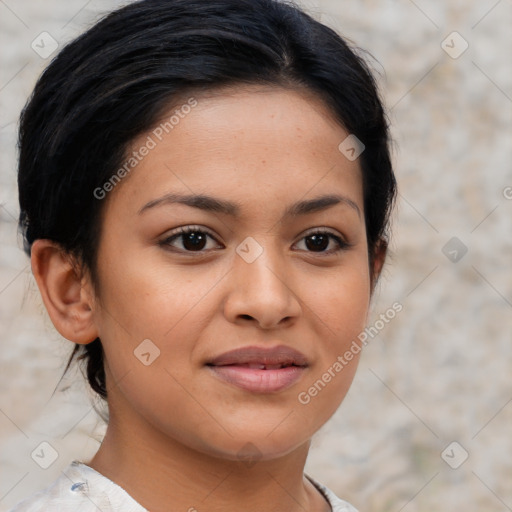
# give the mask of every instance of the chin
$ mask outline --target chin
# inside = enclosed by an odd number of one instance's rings
[[[270,439],[267,432],[258,435],[254,435],[239,436],[231,438],[225,443],[219,444],[216,446],[211,443],[204,447],[203,451],[209,455],[226,460],[243,462],[248,468],[258,462],[275,460],[285,456],[296,450],[300,447],[310,443],[310,438],[293,438],[291,435],[284,435]]]

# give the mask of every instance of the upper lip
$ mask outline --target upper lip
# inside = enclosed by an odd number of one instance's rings
[[[297,350],[287,346],[280,345],[271,348],[254,346],[244,347],[232,350],[224,353],[207,362],[208,365],[217,366],[243,364],[282,365],[307,366],[308,362],[306,356]]]

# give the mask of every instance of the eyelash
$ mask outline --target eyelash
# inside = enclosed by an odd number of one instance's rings
[[[177,249],[171,246],[171,243],[178,238],[191,233],[198,233],[207,235],[218,243],[213,234],[204,228],[197,226],[188,226],[186,227],[180,227],[178,232],[172,234],[159,242],[160,246],[168,248],[170,246],[180,252],[192,254],[201,254],[207,252],[203,249],[196,251],[191,251],[184,249]],[[321,228],[317,228],[309,232],[301,238],[301,241],[306,238],[316,235],[328,235],[331,239],[335,240],[338,245],[337,249],[326,251],[306,251],[314,254],[325,255],[330,255],[338,253],[351,247],[350,243],[346,242],[340,237],[331,232]]]

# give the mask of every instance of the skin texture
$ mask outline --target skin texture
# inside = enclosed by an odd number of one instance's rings
[[[67,257],[50,241],[37,240],[32,249],[32,268],[54,325],[65,338],[84,344],[99,336],[105,351],[110,417],[106,438],[89,465],[126,489],[138,501],[151,512],[172,510],[247,511],[326,511],[330,506],[302,475],[312,435],[334,414],[351,385],[359,357],[359,353],[307,404],[300,403],[296,396],[310,387],[347,350],[365,326],[372,291],[364,219],[362,179],[358,160],[350,161],[337,149],[348,133],[330,117],[321,101],[303,92],[265,87],[249,86],[196,96],[198,103],[106,197],[98,258],[99,287],[95,290],[86,274],[80,277]],[[300,381],[284,391],[267,394],[250,393],[218,379],[205,365],[208,360],[234,348],[251,346],[272,347],[283,344],[298,349],[310,362]],[[145,205],[168,194],[205,194],[240,204],[239,218],[180,204],[160,203],[141,211]],[[309,214],[283,218],[284,209],[296,202],[334,194],[348,198],[354,205],[343,202]],[[180,226],[194,226],[211,234],[202,252],[186,251],[182,236],[169,241]],[[306,237],[315,228],[323,228],[351,245],[339,251],[336,240],[328,237],[327,253],[316,250]],[[149,365],[144,365],[133,353],[145,338],[157,346],[161,354]],[[250,264],[235,249],[248,237],[254,237],[264,252]],[[380,250],[373,270],[378,277],[386,251]],[[132,149],[141,148],[151,131],[134,141]],[[252,462],[241,460],[240,451],[253,456]]]

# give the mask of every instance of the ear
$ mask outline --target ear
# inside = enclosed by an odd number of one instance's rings
[[[375,287],[380,276],[383,268],[387,253],[388,249],[388,244],[386,240],[380,239],[377,243],[375,247],[373,258],[373,265],[370,270],[371,274],[371,293],[373,294]]]
[[[86,344],[95,340],[98,336],[97,330],[93,320],[94,304],[94,298],[93,289],[89,279],[81,276],[70,255],[63,250],[55,243],[49,240],[39,239],[34,242],[31,249],[31,261],[32,271],[35,278],[44,303],[54,326],[63,337],[76,343]]]

